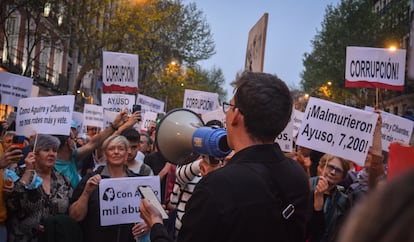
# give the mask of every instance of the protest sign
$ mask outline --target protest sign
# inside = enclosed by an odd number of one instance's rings
[[[292,152],[293,150],[293,137],[294,123],[293,119],[294,113],[292,110],[291,118],[283,131],[276,137],[275,142],[278,143],[282,151],[287,152]],[[294,110],[294,109],[295,108],[291,109]]]
[[[203,113],[202,115],[202,119],[204,123],[208,123],[206,122],[213,120],[217,120],[223,123],[223,127],[225,127],[226,121],[225,115],[223,111],[222,107],[220,107],[215,110],[210,112]]]
[[[293,137],[296,137],[301,126],[304,113],[296,109],[294,109],[292,110],[293,114]]]
[[[268,20],[268,13],[264,13],[264,14],[258,21],[250,30],[248,36],[248,40],[246,53],[245,64],[245,71],[259,72],[263,72],[265,49]]]
[[[115,119],[118,114],[118,112],[114,112],[106,110],[104,110],[104,121],[103,128],[109,127],[111,122]]]
[[[218,108],[219,107],[218,98],[218,94],[216,93],[200,91],[194,90],[186,89],[184,94],[184,98],[183,107],[191,110],[199,114],[201,114],[212,111]]]
[[[142,119],[141,124],[140,130],[145,131],[147,131],[149,126],[150,125],[152,121],[156,121],[157,115],[157,113],[149,111],[145,112]]]
[[[136,93],[138,90],[138,55],[132,54],[113,52],[103,51],[103,69],[102,73],[103,89],[104,92],[119,92]]]
[[[393,50],[381,48],[355,47],[347,47],[346,52],[346,57],[345,80],[346,87],[384,88],[385,89],[397,90],[401,91],[404,90],[406,50]]]
[[[150,186],[154,191],[160,201],[161,201],[160,181],[158,176],[143,176],[141,177],[114,178],[102,179],[99,185],[100,215],[101,226],[134,223],[143,221],[140,217],[139,207],[141,200],[140,194],[137,188],[140,186]]]
[[[363,167],[369,147],[372,142],[375,126],[378,118],[378,114],[342,105],[316,98],[311,97],[307,105],[298,135],[297,142],[298,145],[337,156],[350,160]]]
[[[60,96],[41,97],[33,98],[26,98],[19,101],[18,109],[16,119],[16,133],[19,135],[23,135],[27,137],[37,133],[44,134],[69,135],[74,103],[74,95],[64,95]]]
[[[85,104],[84,107],[83,118],[83,122],[82,122],[84,126],[93,126],[98,127],[102,129],[103,127],[104,122],[103,113],[103,107],[101,106],[89,104]]]
[[[120,112],[126,108],[128,109],[129,113],[132,113],[132,107],[135,102],[135,97],[134,95],[122,94],[111,94],[107,93],[107,94],[103,93],[102,96],[102,105],[104,110],[115,112]]]
[[[381,138],[382,150],[388,152],[390,143],[395,141],[399,141],[408,144],[410,141],[414,126],[414,122],[410,120],[387,112],[381,111],[382,123],[381,134]],[[365,109],[366,111],[373,112],[375,108],[366,106]]]
[[[164,112],[164,102],[161,101],[157,99],[140,94],[138,94],[136,104],[140,104],[142,107],[142,113],[144,113],[147,111],[155,112],[156,113],[160,113]]]
[[[0,87],[1,103],[12,106],[17,107],[20,99],[25,98],[31,97],[31,93],[32,89],[33,79],[24,76],[18,75],[3,71],[0,71]]]

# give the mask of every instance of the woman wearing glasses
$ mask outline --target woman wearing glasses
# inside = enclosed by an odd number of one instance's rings
[[[341,158],[327,154],[321,157],[318,168],[321,175],[317,177],[310,178],[310,183],[313,194],[312,204],[313,210],[311,219],[308,225],[308,233],[309,241],[335,241],[337,234],[349,208],[350,203],[347,197],[337,186],[345,177],[350,168],[350,162]]]

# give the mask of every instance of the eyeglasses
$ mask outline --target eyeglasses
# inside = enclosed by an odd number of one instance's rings
[[[223,112],[226,113],[229,111],[230,107],[236,107],[236,105],[228,103],[229,102],[223,102],[222,104]]]
[[[345,172],[343,170],[339,168],[332,165],[327,164],[329,165],[327,165],[328,172],[336,171],[335,172],[335,174],[337,175],[341,175]]]

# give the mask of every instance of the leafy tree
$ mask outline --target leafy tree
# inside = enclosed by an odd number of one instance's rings
[[[373,97],[372,93],[365,89],[345,88],[345,83],[344,79],[345,73],[346,47],[349,46],[384,47],[385,36],[391,36],[389,27],[387,18],[383,17],[373,11],[372,1],[366,0],[342,0],[337,7],[330,5],[326,8],[325,16],[322,24],[322,28],[317,34],[311,42],[313,49],[311,53],[305,53],[303,61],[305,69],[301,74],[302,79],[301,84],[306,92],[313,96],[317,96],[321,98],[328,98],[335,102],[358,106],[368,104]],[[324,92],[319,92],[320,88],[324,86],[328,81],[332,82],[329,96],[324,95]],[[394,29],[393,33],[393,38],[397,38],[401,34],[400,30]],[[386,14],[392,14],[391,10]]]

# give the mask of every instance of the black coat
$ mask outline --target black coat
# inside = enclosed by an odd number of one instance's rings
[[[210,173],[201,180],[196,187],[191,198],[186,206],[186,213],[183,218],[183,225],[178,236],[178,242],[209,242],[213,241],[217,242],[224,241],[228,242],[277,241],[305,241],[305,227],[309,211],[309,183],[303,168],[296,162],[284,156],[278,145],[257,145],[245,149],[236,153],[226,166]],[[295,210],[292,216],[287,220],[282,218],[281,211],[290,203],[294,205]],[[151,232],[151,242],[163,241],[160,233],[161,227],[157,224]]]

